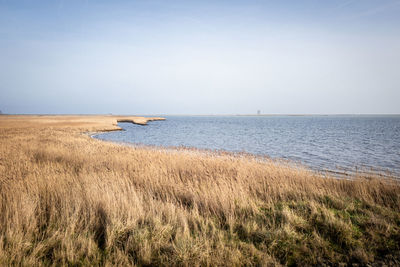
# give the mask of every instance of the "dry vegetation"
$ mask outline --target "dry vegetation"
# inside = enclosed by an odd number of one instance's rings
[[[242,265],[341,265],[353,264],[366,265],[400,265],[400,188],[397,182],[384,179],[356,177],[352,180],[341,180],[321,177],[307,170],[270,162],[263,162],[250,156],[239,156],[127,147],[92,139],[83,132],[116,129],[116,117],[104,116],[60,116],[56,117],[0,116],[0,265],[78,265],[180,265],[184,266],[215,265],[235,266]]]

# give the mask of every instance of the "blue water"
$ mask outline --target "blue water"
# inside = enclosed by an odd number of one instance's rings
[[[396,176],[400,177],[400,116],[167,116],[165,121],[150,122],[148,126],[142,126],[126,123],[118,124],[127,131],[108,132],[97,135],[99,139],[119,142],[163,146],[182,146],[216,150],[223,150],[235,152],[245,152],[277,158],[281,158],[303,164],[316,170],[327,171],[353,172],[357,170],[369,171],[390,172]]]

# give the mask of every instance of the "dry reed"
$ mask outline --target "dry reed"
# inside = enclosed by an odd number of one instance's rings
[[[257,158],[214,153],[196,153],[140,147],[128,147],[96,140],[82,133],[117,129],[115,118],[108,116],[43,116],[0,116],[0,264],[29,266],[66,265],[82,266],[97,265],[223,266],[329,265],[376,264],[400,265],[400,187],[397,181],[367,177],[354,177],[350,180],[323,177],[306,169],[270,161],[260,162]]]

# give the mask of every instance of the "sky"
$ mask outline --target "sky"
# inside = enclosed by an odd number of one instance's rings
[[[0,109],[3,113],[39,114],[254,114],[259,110],[264,114],[400,114],[400,0],[379,0],[237,1],[178,1],[156,0],[73,1],[0,0]]]

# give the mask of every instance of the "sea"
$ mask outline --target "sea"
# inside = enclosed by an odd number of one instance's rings
[[[182,147],[231,152],[243,152],[290,162],[303,165],[316,171],[332,173],[342,175],[348,175],[361,172],[371,172],[386,176],[400,178],[400,115],[321,115],[299,116],[257,115],[259,116],[163,116],[167,120],[149,122],[147,126],[136,125],[131,123],[118,123],[125,131],[116,131],[97,134],[95,138],[119,143],[168,147]]]

